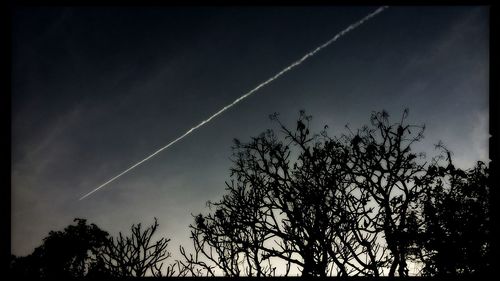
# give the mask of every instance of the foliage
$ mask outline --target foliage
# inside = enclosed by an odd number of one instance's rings
[[[491,255],[490,249],[491,233],[489,206],[489,194],[488,181],[489,169],[484,163],[480,162],[472,169],[465,171],[455,168],[451,162],[447,167],[433,167],[429,172],[435,180],[428,191],[422,212],[422,218],[424,222],[424,229],[418,243],[423,251],[419,254],[424,263],[423,275],[449,275],[453,276],[479,274],[486,272],[490,265]]]
[[[70,225],[62,231],[51,231],[47,237],[43,239],[43,244],[35,249],[30,256],[14,259],[12,266],[13,273],[26,277],[59,278],[73,278],[82,277],[91,272],[96,275],[99,265],[95,257],[101,254],[103,247],[107,244],[108,233],[98,228],[95,224],[87,225],[86,219],[75,218],[76,225]]]

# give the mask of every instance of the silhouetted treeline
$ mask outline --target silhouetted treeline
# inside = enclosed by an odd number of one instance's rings
[[[152,236],[156,232],[158,225],[156,217],[153,224],[143,230],[141,224],[132,225],[130,236],[125,236],[120,232],[118,237],[114,238],[94,224],[88,225],[85,219],[75,219],[76,225],[70,225],[62,231],[51,231],[41,246],[36,248],[32,254],[25,257],[18,257],[12,256],[11,265],[11,274],[16,277],[33,278],[79,278],[83,277],[92,278],[125,277],[161,276],[171,273],[168,268],[162,273],[163,261],[171,255],[166,249],[170,239],[162,238],[156,241],[152,241]]]
[[[234,141],[230,180],[226,184],[226,193],[220,201],[208,203],[210,212],[195,216],[191,227],[192,251],[180,247],[181,259],[165,262],[171,256],[167,249],[169,239],[163,238],[152,243],[151,237],[158,227],[157,221],[145,230],[133,224],[131,236],[113,238],[93,224],[87,225],[85,220],[76,219],[77,226],[70,225],[62,232],[50,232],[43,244],[27,257],[13,257],[11,268],[14,273],[25,276],[67,276],[71,277],[114,276],[287,276],[300,274],[306,276],[408,276],[410,269],[420,276],[467,276],[485,274],[491,265],[488,166],[480,161],[469,170],[458,169],[453,163],[452,154],[442,143],[436,145],[438,156],[428,159],[423,152],[414,151],[413,147],[423,139],[424,125],[407,124],[408,110],[405,110],[399,121],[392,124],[386,111],[372,113],[371,124],[354,131],[347,127],[346,133],[329,137],[326,128],[314,134],[310,126],[311,117],[301,111],[294,130],[282,124],[276,113],[270,117],[279,125],[279,131],[269,130],[247,142]]]

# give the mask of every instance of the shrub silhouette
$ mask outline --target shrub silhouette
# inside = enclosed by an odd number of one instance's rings
[[[91,271],[93,276],[100,275],[98,273],[100,265],[95,258],[100,255],[108,240],[108,233],[100,229],[94,224],[88,225],[85,219],[75,218],[76,225],[70,225],[62,231],[51,231],[47,237],[43,239],[43,244],[35,249],[34,252],[26,257],[14,258],[11,265],[12,273],[18,276],[32,278],[36,277],[47,278],[77,278],[82,277]]]
[[[432,187],[428,192],[422,211],[424,229],[418,242],[421,250],[419,254],[425,265],[423,269],[423,275],[448,275],[455,276],[462,275],[483,274],[489,269],[491,256],[490,247],[490,232],[489,195],[488,182],[489,168],[482,162],[478,162],[475,167],[467,171],[456,169],[449,159],[449,166],[431,169],[431,173],[440,174],[439,181],[433,182]],[[447,179],[448,185],[442,180]]]

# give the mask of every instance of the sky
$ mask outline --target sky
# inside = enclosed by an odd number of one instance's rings
[[[328,124],[330,136],[344,133],[346,123],[353,129],[368,123],[372,111],[386,109],[395,121],[399,120],[404,108],[410,108],[409,122],[426,125],[425,139],[414,148],[431,156],[436,153],[432,147],[440,140],[454,153],[454,163],[463,168],[471,168],[477,160],[488,161],[489,9],[479,6],[391,7],[337,41],[187,137],[86,199],[77,199],[166,144],[332,37],[377,8],[360,6],[299,6],[291,7],[25,7],[14,10],[12,22],[12,85],[11,214],[12,254],[28,255],[51,230],[61,230],[77,218],[85,218],[113,235],[128,231],[133,223],[151,224],[156,216],[160,224],[158,236],[172,238],[168,249],[178,258],[178,245],[190,246],[188,225],[193,222],[192,214],[208,211],[205,202],[220,200],[229,177],[231,146],[234,138],[246,141],[269,128],[277,128],[268,115],[278,111],[283,123],[293,125],[301,108],[313,116],[312,125],[316,130]]]

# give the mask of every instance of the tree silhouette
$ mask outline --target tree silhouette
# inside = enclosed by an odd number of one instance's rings
[[[125,236],[120,232],[117,238],[109,236],[107,232],[100,229],[95,224],[87,225],[86,220],[78,218],[74,220],[78,224],[68,226],[62,231],[51,231],[43,241],[43,245],[35,249],[33,253],[25,257],[19,257],[11,256],[10,271],[16,277],[61,279],[72,278],[102,278],[125,277],[141,277],[149,274],[157,277],[164,276],[171,276],[175,274],[174,268],[182,270],[179,264],[170,265],[162,271],[163,261],[171,255],[166,249],[170,240],[165,238],[154,241],[152,239],[159,225],[156,218],[152,225],[143,230],[140,224],[132,225],[130,236]]]
[[[13,263],[11,267],[13,273],[19,276],[32,278],[36,277],[47,278],[77,278],[85,276],[90,272],[96,277],[99,264],[96,260],[96,256],[100,255],[108,240],[108,233],[98,228],[95,224],[87,225],[85,219],[75,218],[76,225],[70,225],[62,231],[51,231],[47,237],[43,239],[43,244],[35,249],[31,255],[14,259]]]
[[[28,255],[24,257],[18,257],[11,255],[10,263],[9,267],[11,276],[13,277],[30,279],[39,278],[41,274],[40,261],[33,255]]]
[[[231,180],[226,183],[226,193],[219,202],[208,202],[210,213],[196,215],[194,224],[190,226],[195,253],[188,254],[181,246],[181,253],[184,257],[183,265],[191,275],[262,276],[275,276],[278,263],[285,269],[278,274],[287,276],[293,266],[298,267],[303,276],[352,275],[379,276],[383,274],[390,276],[408,276],[408,261],[425,263],[424,275],[449,274],[452,269],[457,275],[479,270],[488,252],[486,189],[487,170],[484,165],[469,173],[440,166],[435,158],[430,165],[425,159],[425,153],[413,152],[412,146],[423,139],[424,125],[407,124],[408,110],[405,109],[399,122],[391,123],[387,111],[374,112],[371,117],[371,126],[365,126],[354,132],[347,126],[349,133],[334,137],[327,136],[326,129],[314,135],[310,131],[310,117],[301,110],[295,131],[279,122],[277,114],[270,116],[280,125],[279,133],[269,130],[245,143],[234,140],[231,174]],[[437,182],[444,182],[446,175],[433,172],[440,169],[450,171],[453,189],[437,188]],[[449,251],[450,248],[460,248],[458,252]],[[447,228],[446,235],[438,231]],[[451,163],[450,152],[445,150]],[[455,178],[462,177],[462,184]]]
[[[355,131],[346,126],[348,132],[334,137],[328,135],[326,127],[317,133],[311,133],[311,117],[301,111],[294,130],[285,126],[274,113],[271,117],[279,126],[279,131],[268,130],[246,143],[234,139],[230,179],[226,184],[226,193],[218,202],[208,202],[209,213],[196,215],[190,227],[193,253],[180,246],[182,258],[162,270],[165,260],[170,257],[167,247],[171,239],[152,240],[159,226],[156,217],[153,224],[143,229],[140,223],[132,225],[129,237],[120,233],[116,238],[83,219],[78,219],[62,231],[51,231],[42,244],[26,257],[11,256],[10,269],[18,277],[67,278],[169,276],[290,276],[296,269],[304,276],[409,276],[409,262],[423,266],[419,274],[427,276],[458,276],[483,274],[491,268],[491,238],[489,170],[487,164],[479,161],[473,169],[463,170],[453,166],[452,154],[441,142],[436,146],[441,153],[428,162],[424,153],[412,151],[412,146],[423,138],[424,126],[407,124],[408,110],[404,110],[401,120],[391,124],[387,111],[374,112],[371,117],[371,124]]]
[[[130,236],[125,236],[120,232],[116,239],[111,237],[103,252],[100,259],[112,273],[114,276],[123,277],[142,277],[149,273],[154,276],[163,276],[161,269],[164,261],[172,255],[166,250],[170,239],[162,238],[153,243],[152,238],[156,231],[159,225],[155,217],[153,224],[143,231],[141,224],[132,225]],[[169,276],[172,275],[172,268],[168,268],[165,275]]]
[[[188,259],[192,265],[197,264],[213,274],[215,268],[221,269],[224,275],[239,276],[242,272],[247,275],[264,276],[276,274],[271,259],[278,259],[286,263],[285,276],[289,273],[292,265],[299,266],[304,276],[348,275],[352,274],[379,275],[378,267],[384,263],[382,259],[384,250],[378,243],[377,236],[369,233],[367,219],[360,227],[360,222],[372,209],[368,207],[367,193],[360,193],[352,183],[352,176],[345,163],[350,160],[350,152],[340,140],[328,137],[325,131],[315,134],[310,133],[309,122],[312,118],[301,111],[296,127],[293,131],[284,126],[275,115],[271,118],[280,124],[281,139],[271,129],[245,144],[235,139],[233,159],[234,166],[231,170],[232,181],[226,183],[228,193],[218,203],[208,203],[214,212],[205,216],[197,215],[191,232],[196,254],[209,259],[210,263],[201,262],[197,259]],[[368,256],[370,261],[361,260],[362,254]]]
[[[406,108],[400,121],[391,125],[388,113],[384,111],[372,114],[371,121],[372,127],[365,127],[355,133],[343,136],[345,146],[348,151],[349,158],[345,166],[346,171],[352,175],[350,178],[359,191],[374,205],[374,212],[364,218],[374,225],[373,232],[382,232],[390,255],[388,276],[394,276],[397,272],[399,276],[408,276],[407,261],[414,233],[410,226],[416,223],[416,213],[420,207],[420,201],[425,193],[426,186],[415,183],[426,174],[426,163],[418,160],[425,158],[425,154],[412,152],[411,146],[423,138],[424,126],[405,124],[409,112]]]
[[[424,229],[417,243],[423,251],[419,253],[420,259],[424,262],[423,275],[450,275],[455,276],[462,275],[483,274],[489,269],[491,257],[490,246],[490,234],[491,227],[489,209],[489,191],[488,184],[489,168],[482,162],[478,162],[476,166],[472,169],[464,171],[455,167],[448,156],[448,166],[433,166],[429,169],[430,177],[435,179],[429,184],[432,188],[428,190],[424,206],[422,210],[422,218],[424,222]]]

